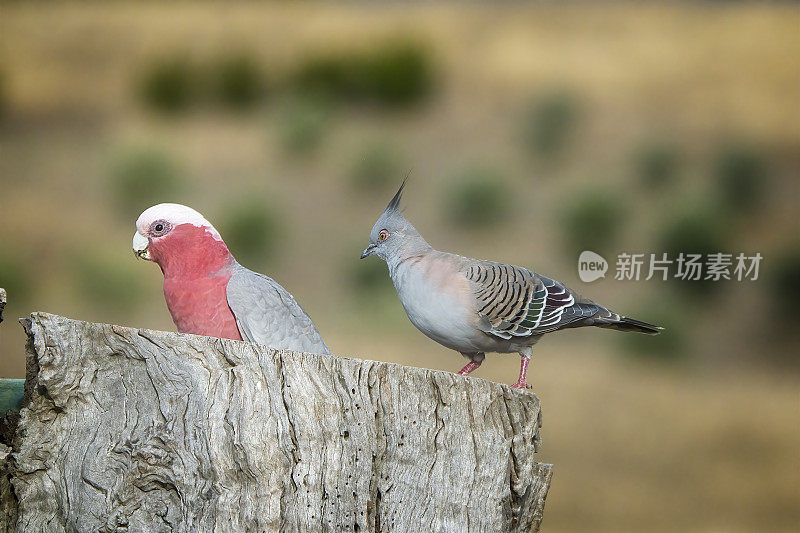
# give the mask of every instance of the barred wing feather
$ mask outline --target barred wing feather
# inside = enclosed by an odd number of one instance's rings
[[[479,326],[484,332],[505,339],[538,335],[557,330],[575,322],[595,315],[604,308],[588,300],[578,297],[561,283],[521,267],[486,261],[475,261],[462,270],[465,277],[473,283],[479,317]]]

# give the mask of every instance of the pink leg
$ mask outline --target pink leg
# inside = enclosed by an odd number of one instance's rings
[[[476,361],[471,361],[464,366],[458,373],[460,375],[465,376],[467,375],[482,365],[482,361],[474,362]]]
[[[524,389],[527,387],[526,379],[527,369],[530,360],[530,356],[521,355],[521,364],[519,378],[516,383],[512,385],[513,388]]]

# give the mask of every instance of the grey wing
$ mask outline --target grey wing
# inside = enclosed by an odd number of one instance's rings
[[[475,261],[463,270],[464,275],[473,283],[479,317],[479,326],[484,332],[504,339],[535,336],[566,327],[582,325],[581,321],[608,310],[575,294],[562,284],[521,267],[485,261]]]
[[[325,354],[331,353],[311,319],[290,293],[271,278],[237,265],[227,285],[227,299],[243,339],[274,348]]]
[[[574,327],[594,325],[597,319],[613,319],[618,320],[619,316],[600,305],[575,293],[561,283],[541,275],[535,274],[545,291],[544,303],[539,313],[532,309],[538,318],[538,322],[532,330],[534,334],[542,334],[569,327]]]

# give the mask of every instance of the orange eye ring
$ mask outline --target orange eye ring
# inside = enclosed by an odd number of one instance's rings
[[[388,231],[384,229],[385,230],[381,230],[379,234],[379,240],[381,241],[385,241],[388,237],[389,236],[389,232]]]

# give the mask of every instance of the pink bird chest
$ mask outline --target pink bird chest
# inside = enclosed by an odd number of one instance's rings
[[[226,245],[205,228],[186,223],[178,225],[164,237],[152,240],[149,249],[152,257],[159,265],[164,275],[164,292],[167,305],[179,332],[242,340],[234,315],[228,304],[226,290],[231,274],[229,267],[234,261]]]
[[[230,274],[193,279],[164,278],[164,292],[167,305],[179,332],[242,340],[234,315],[227,303],[226,289]]]

